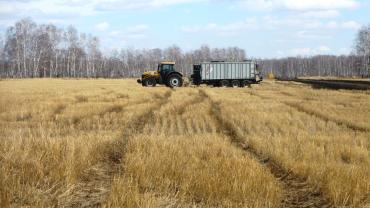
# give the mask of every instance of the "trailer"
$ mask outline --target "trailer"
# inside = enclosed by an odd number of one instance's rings
[[[262,78],[259,66],[256,61],[250,60],[246,60],[241,62],[225,62],[221,61],[205,62],[193,66],[193,73],[191,76],[193,84],[197,85],[204,84],[216,86],[221,87],[243,87],[248,86],[251,84],[256,84],[262,81]]]

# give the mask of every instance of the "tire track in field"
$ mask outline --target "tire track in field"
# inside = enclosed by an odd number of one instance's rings
[[[205,97],[204,96],[196,95],[197,96],[193,99],[187,102],[184,102],[178,110],[178,115],[183,115],[186,111],[186,107],[199,104],[205,101]]]
[[[231,140],[231,142],[248,153],[254,158],[263,166],[267,168],[272,174],[282,185],[284,193],[284,197],[281,203],[281,207],[288,208],[320,208],[333,207],[323,195],[321,191],[318,188],[311,185],[303,178],[285,169],[277,162],[270,158],[267,157],[246,143],[245,138],[237,132],[238,131],[233,124],[222,117],[222,111],[220,107],[220,103],[215,102],[207,93],[199,89],[199,93],[206,97],[209,101],[211,106],[211,116],[213,117],[221,132]]]
[[[125,103],[127,104],[115,104],[106,106],[102,111],[93,113],[88,115],[83,115],[72,117],[72,120],[69,121],[69,120],[63,122],[70,122],[68,123],[76,127],[82,122],[87,119],[93,118],[95,116],[103,117],[107,114],[115,112],[116,113],[120,113],[124,111],[125,109],[126,108],[131,106],[138,105],[150,102],[152,102],[148,99],[144,99],[142,100],[136,101]],[[155,100],[159,100],[161,98],[155,97],[154,98]]]
[[[145,125],[155,121],[155,112],[161,109],[161,107],[167,103],[172,94],[172,91],[167,91],[163,96],[158,94],[155,98],[157,103],[138,116],[126,126],[124,131],[121,137],[116,139],[116,140],[104,143],[97,148],[97,154],[99,154],[99,163],[84,171],[81,181],[77,184],[58,197],[58,206],[63,207],[101,207],[109,195],[113,180],[115,174],[119,173],[121,161],[124,154],[127,142],[133,136],[142,133]]]
[[[196,96],[193,98],[188,100],[174,106],[167,112],[164,112],[165,116],[161,115],[161,120],[158,122],[160,126],[158,127],[162,129],[160,131],[166,134],[171,135],[180,135],[187,134],[190,130],[187,125],[186,121],[183,116],[186,112],[188,107],[192,106],[197,105],[205,101],[205,97],[195,93],[190,96]],[[196,125],[192,125],[192,130],[194,130]],[[158,129],[156,128],[150,128],[149,132],[154,129]],[[177,119],[173,122],[170,122],[174,120],[172,119]],[[165,126],[165,128],[161,127]]]
[[[338,125],[339,126],[344,126],[354,131],[369,132],[370,130],[369,128],[364,127],[353,124],[349,122],[331,118],[325,115],[314,110],[308,109],[302,106],[298,103],[290,102],[287,101],[277,100],[279,102],[296,110],[305,114],[316,117],[326,122],[332,122]],[[263,96],[253,92],[246,92],[249,94],[253,96],[255,96],[265,100],[273,100],[275,99],[267,96]],[[278,93],[282,94],[281,92]]]

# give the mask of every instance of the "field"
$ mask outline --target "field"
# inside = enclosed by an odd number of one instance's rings
[[[133,80],[91,80],[30,79],[26,80],[1,80],[0,86],[0,207],[93,207],[316,207],[370,207],[370,91],[314,89],[308,85],[292,82],[266,81],[251,88],[234,88],[189,87],[170,89],[165,87],[143,88]]]

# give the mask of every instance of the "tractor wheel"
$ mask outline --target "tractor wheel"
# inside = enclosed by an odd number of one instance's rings
[[[143,86],[148,87],[155,87],[156,85],[156,80],[153,78],[150,78],[143,80]]]
[[[229,81],[227,80],[222,80],[219,82],[219,86],[222,87],[229,87]]]
[[[240,86],[240,82],[237,80],[233,80],[231,83],[231,87],[236,88],[238,88]]]
[[[176,74],[172,74],[174,75],[170,75],[167,80],[167,85],[172,88],[179,87],[181,87],[183,83],[182,77]]]

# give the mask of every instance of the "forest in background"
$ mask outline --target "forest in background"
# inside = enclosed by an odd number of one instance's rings
[[[245,50],[237,47],[219,48],[212,48],[204,44],[198,49],[186,52],[176,45],[165,48],[143,49],[125,48],[120,50],[113,50],[108,54],[101,52],[99,37],[79,32],[73,25],[63,30],[52,24],[43,24],[39,25],[29,18],[25,18],[15,23],[15,25],[8,28],[4,37],[0,37],[0,78],[7,78],[65,77],[76,78],[92,78],[103,77],[108,78],[131,77],[138,77],[143,71],[156,69],[158,62],[164,60],[172,60],[176,62],[177,70],[187,75],[192,74],[192,65],[205,61],[219,60],[230,61],[241,61],[250,58]],[[319,76],[358,77],[370,75],[370,25],[360,29],[355,40],[353,52],[349,55],[336,56],[332,55],[318,55],[310,57],[291,57],[275,59],[258,59],[264,74],[271,73],[280,78],[291,78],[303,76]]]

